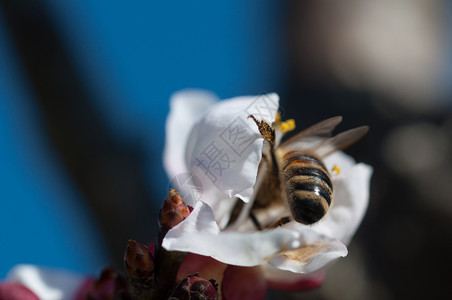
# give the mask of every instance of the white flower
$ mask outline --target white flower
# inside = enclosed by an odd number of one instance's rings
[[[264,141],[255,123],[246,117],[251,114],[270,124],[274,123],[279,104],[279,97],[275,94],[241,97],[220,101],[212,93],[196,90],[185,90],[173,95],[170,106],[171,110],[166,124],[167,136],[164,154],[164,165],[171,179],[181,174],[191,174],[198,182],[189,179],[177,188],[182,190],[182,195],[189,193],[192,188],[198,189],[198,196],[192,199],[193,212],[182,222],[167,233],[162,245],[168,250],[185,251],[211,257],[226,264],[240,266],[260,266],[270,281],[281,275],[280,272],[287,271],[302,274],[315,274],[334,259],[347,255],[347,246],[361,221],[367,208],[369,192],[369,183],[372,170],[370,166],[360,163],[356,164],[352,158],[341,152],[335,152],[324,159],[327,168],[331,170],[335,164],[342,170],[338,175],[332,175],[335,191],[333,203],[327,215],[317,223],[308,226],[293,221],[285,225],[270,230],[241,232],[225,229],[237,197],[246,202],[252,199],[258,171],[264,145]]]

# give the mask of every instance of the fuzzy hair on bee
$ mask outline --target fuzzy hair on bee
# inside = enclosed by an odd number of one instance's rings
[[[237,201],[232,213],[229,225],[239,224],[245,219],[249,218],[255,228],[261,230],[285,224],[292,220],[307,225],[315,224],[326,215],[333,202],[334,188],[330,173],[323,162],[323,158],[336,151],[345,149],[363,137],[369,130],[369,126],[363,126],[351,129],[332,136],[332,132],[342,120],[341,116],[334,117],[324,120],[305,129],[283,142],[281,141],[285,133],[295,128],[295,124],[292,119],[282,123],[278,117],[272,125],[268,124],[264,121],[258,120],[251,114],[248,118],[254,121],[266,143],[259,167],[254,198],[245,206],[241,201]]]

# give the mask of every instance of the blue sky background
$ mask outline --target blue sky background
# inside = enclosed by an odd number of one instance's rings
[[[135,1],[126,5],[123,1],[83,0],[79,1],[47,1],[53,18],[56,22],[73,59],[77,61],[86,82],[98,100],[96,104],[111,129],[123,142],[140,141],[150,153],[159,153],[149,158],[149,182],[156,186],[157,198],[163,198],[167,188],[167,179],[162,167],[161,157],[164,141],[164,124],[168,109],[168,97],[176,90],[189,87],[202,88],[214,91],[222,98],[278,90],[284,80],[284,62],[285,40],[282,15],[284,9],[278,1],[231,1],[165,2]],[[81,197],[43,131],[43,120],[34,104],[33,97],[0,11],[0,124],[0,197],[2,205],[0,212],[0,279],[4,277],[11,267],[19,263],[31,263],[64,268],[83,273],[96,273],[106,262],[103,246],[91,214],[83,204]]]

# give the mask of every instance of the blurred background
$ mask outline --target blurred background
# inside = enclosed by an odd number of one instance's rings
[[[199,1],[195,3],[164,3],[105,1],[0,0],[0,201],[0,279],[17,263],[31,263],[95,274],[106,264],[121,265],[126,242],[130,238],[143,242],[151,241],[155,236],[157,211],[167,191],[168,180],[162,166],[165,121],[172,92],[189,87],[210,89],[223,98],[274,91],[280,93],[284,118],[296,118],[298,129],[329,117],[341,114],[345,118],[338,131],[368,123],[372,130],[365,138],[346,152],[374,167],[370,206],[366,217],[350,247],[349,256],[335,264],[322,287],[312,292],[284,295],[289,298],[320,299],[420,299],[452,296],[452,78],[452,2],[445,0],[368,0],[246,1]],[[268,299],[281,297],[281,293],[271,291]]]

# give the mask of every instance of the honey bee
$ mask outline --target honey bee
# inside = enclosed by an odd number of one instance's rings
[[[314,224],[326,215],[333,201],[334,189],[330,173],[323,162],[323,158],[335,151],[345,149],[363,137],[368,131],[368,126],[363,126],[348,130],[331,137],[331,133],[342,120],[340,116],[327,119],[305,129],[281,144],[280,142],[285,132],[294,128],[294,121],[280,122],[279,117],[271,126],[264,121],[257,120],[252,114],[247,117],[252,119],[258,127],[260,133],[266,142],[258,172],[258,176],[255,188],[256,192],[254,199],[249,203],[244,205],[241,201],[237,201],[231,217],[230,224],[238,220],[248,217],[259,230],[275,227],[286,223],[292,220],[307,225]],[[281,212],[290,214],[281,218]]]

